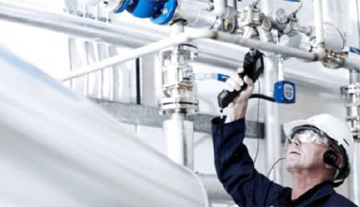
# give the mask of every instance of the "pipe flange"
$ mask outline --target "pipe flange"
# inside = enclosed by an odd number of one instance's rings
[[[161,108],[162,111],[183,111],[187,113],[192,113],[197,112],[199,108],[198,106],[199,104],[197,99],[196,98],[184,97],[178,97],[176,98],[164,98],[162,99]]]

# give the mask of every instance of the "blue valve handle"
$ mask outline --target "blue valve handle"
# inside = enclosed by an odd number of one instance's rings
[[[238,75],[243,79],[246,75],[250,78],[255,82],[263,71],[264,69],[263,54],[260,52],[256,50],[255,53],[251,52],[249,52],[245,55],[243,67],[245,71],[241,74]],[[226,108],[234,99],[236,97],[240,94],[240,92],[246,89],[248,84],[244,84],[239,91],[234,90],[233,92],[230,92],[224,89],[218,96],[217,98],[218,100],[218,104],[221,109]]]

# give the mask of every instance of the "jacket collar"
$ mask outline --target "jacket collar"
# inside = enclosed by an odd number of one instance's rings
[[[282,206],[314,206],[314,203],[319,202],[323,199],[327,197],[335,192],[332,186],[332,182],[330,181],[326,181],[314,186],[314,187],[303,194],[297,199],[293,200],[291,200],[291,196],[292,190],[289,188],[284,189],[284,191],[282,195],[279,199],[279,204]]]

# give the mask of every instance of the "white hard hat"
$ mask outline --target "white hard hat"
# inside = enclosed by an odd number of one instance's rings
[[[343,147],[346,153],[348,163],[344,163],[344,165],[348,165],[349,169],[352,162],[353,152],[354,141],[351,132],[349,128],[345,123],[345,122],[331,115],[327,114],[320,114],[311,117],[306,120],[299,120],[287,123],[283,125],[285,135],[290,136],[293,129],[297,127],[306,125],[315,127],[325,133],[331,138],[336,141],[338,146]],[[347,172],[345,176],[348,176],[349,172]]]

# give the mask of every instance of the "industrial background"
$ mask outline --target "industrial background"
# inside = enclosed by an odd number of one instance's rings
[[[246,118],[248,131],[245,141],[259,171],[267,175],[271,167],[286,151],[281,125],[286,122],[322,113],[332,114],[348,122],[354,136],[355,142],[352,175],[337,191],[360,205],[359,179],[360,89],[359,77],[360,67],[360,0],[287,0],[228,0],[32,0],[0,0],[0,206],[65,206],[69,207],[92,206],[158,206],[215,206],[235,206],[217,179],[214,164],[210,119],[221,114],[216,98],[224,87],[224,80],[242,66],[245,53],[252,47],[265,53],[265,71],[256,83],[255,92],[272,97],[280,91],[274,90],[274,84],[293,83],[296,89],[290,97],[283,97],[272,102],[261,99],[251,99]],[[289,175],[280,161],[269,174],[270,178],[286,186],[291,186]]]

